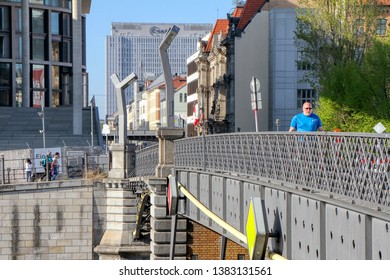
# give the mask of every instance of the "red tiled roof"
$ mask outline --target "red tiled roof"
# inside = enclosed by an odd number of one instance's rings
[[[214,35],[219,34],[222,30],[222,34],[225,34],[225,36],[228,32],[229,24],[229,20],[227,19],[217,19],[217,20],[211,33],[211,35],[209,38],[206,48],[206,52],[209,52],[211,49],[212,44],[214,36]]]
[[[265,0],[247,0],[244,6],[241,17],[239,23],[237,27],[238,29],[243,30],[261,8],[267,1]]]
[[[186,83],[186,77],[183,77],[177,76],[173,78],[173,86],[175,90],[177,90],[183,87]]]
[[[236,7],[232,14],[230,15],[235,18],[240,17],[241,17],[243,11],[243,7]]]

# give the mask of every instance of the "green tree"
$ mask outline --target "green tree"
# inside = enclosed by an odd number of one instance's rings
[[[301,5],[306,8],[298,10],[297,21],[296,42],[299,49],[303,51],[303,59],[312,64],[312,69],[305,78],[318,91],[320,99],[318,103],[317,112],[322,119],[325,129],[330,130],[338,128],[344,131],[352,131],[373,132],[372,128],[378,121],[389,124],[390,115],[389,84],[390,51],[388,37],[384,39],[379,39],[376,34],[377,21],[381,16],[378,1],[346,0],[302,0]]]
[[[321,81],[330,69],[330,66],[339,65],[343,65],[348,62],[353,61],[360,65],[367,50],[372,44],[373,40],[376,36],[376,21],[381,13],[376,0],[300,0],[297,15],[296,42],[298,47],[302,52],[302,59],[306,60],[313,65],[312,77],[315,80],[311,82]]]

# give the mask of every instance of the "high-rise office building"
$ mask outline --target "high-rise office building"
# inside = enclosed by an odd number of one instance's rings
[[[172,75],[186,73],[187,69],[187,58],[191,56],[197,49],[197,41],[212,30],[212,24],[180,24],[158,23],[113,23],[112,28],[111,35],[107,36],[106,43],[106,115],[111,116],[117,109],[117,105],[115,89],[110,79],[111,75],[116,73],[121,81],[130,74],[134,72],[140,81],[144,80],[149,76],[156,76],[162,73],[162,69],[159,51],[160,43],[168,29],[175,25],[181,29],[173,41],[168,51]],[[134,88],[129,86],[125,91],[126,98],[126,102],[132,101]]]
[[[8,0],[0,2],[0,106],[7,107],[41,107],[44,101],[44,107],[73,106],[74,134],[81,134],[81,123],[82,107],[85,102],[87,85],[86,62],[86,52],[85,35],[86,31],[85,14],[89,14],[91,0]]]

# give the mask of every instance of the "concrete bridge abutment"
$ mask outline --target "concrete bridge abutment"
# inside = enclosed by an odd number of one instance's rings
[[[94,250],[99,256],[100,259],[150,259],[156,260],[170,258],[171,224],[171,217],[167,216],[167,201],[166,197],[167,181],[167,177],[171,172],[174,165],[174,140],[184,137],[184,130],[176,128],[160,128],[157,132],[157,136],[159,140],[159,160],[155,172],[156,177],[145,179],[145,182],[148,186],[151,192],[150,197],[151,202],[150,213],[150,244],[134,240],[132,234],[137,226],[137,205],[139,197],[135,191],[129,187],[130,185],[127,177],[129,164],[131,161],[132,154],[135,150],[128,147],[128,144],[116,144],[111,147],[112,154],[113,166],[106,181],[107,201],[107,223],[105,231],[99,245]],[[186,259],[187,227],[187,220],[183,218],[177,220],[175,250],[175,259]]]

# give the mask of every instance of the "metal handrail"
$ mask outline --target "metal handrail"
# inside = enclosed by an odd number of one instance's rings
[[[347,197],[355,201],[369,202],[380,207],[390,207],[390,138],[388,134],[334,133],[328,132],[304,133],[262,132],[260,133],[242,133],[209,135],[205,137],[195,137],[175,140],[175,168],[194,170],[203,170],[207,172],[222,172],[249,176],[255,178],[265,178],[286,184],[302,187],[308,190],[325,192],[334,195]]]

